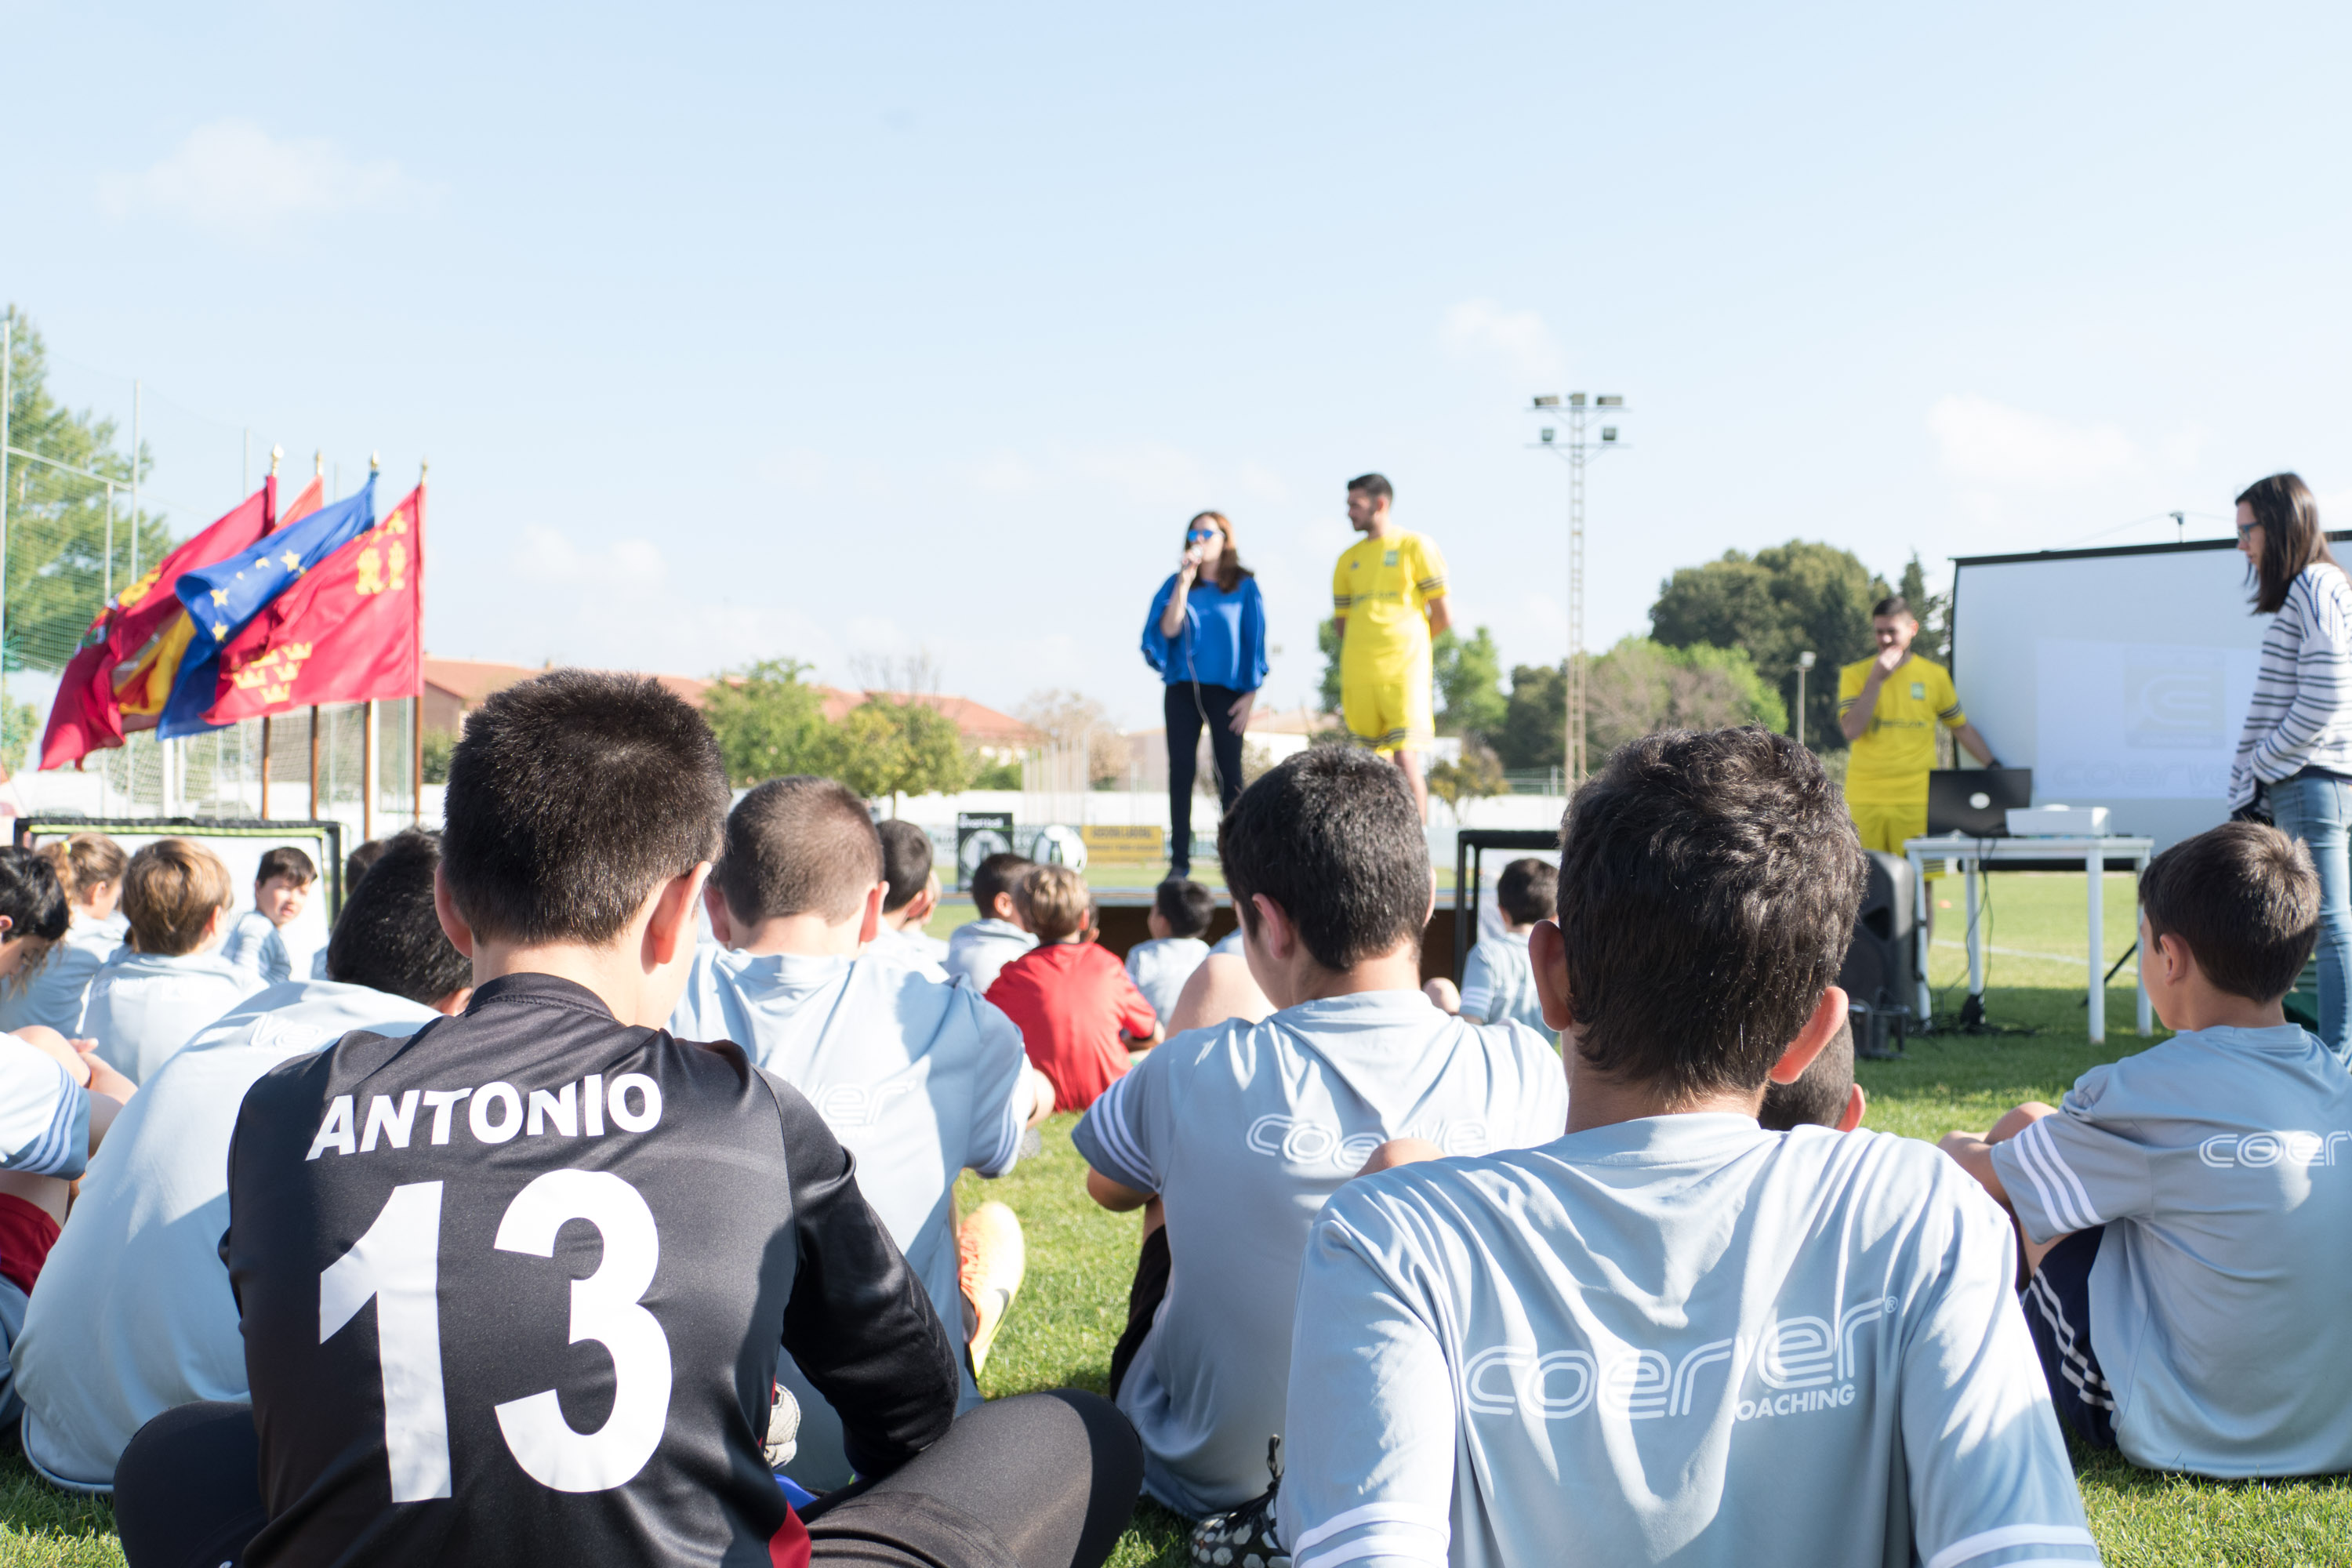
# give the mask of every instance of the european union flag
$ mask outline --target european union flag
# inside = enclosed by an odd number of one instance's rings
[[[375,526],[373,473],[355,495],[327,506],[224,560],[181,574],[175,589],[195,628],[158,724],[158,735],[165,739],[219,728],[203,718],[215,702],[221,647],[290,584],[348,542]]]

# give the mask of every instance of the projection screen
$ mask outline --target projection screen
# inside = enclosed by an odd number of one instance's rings
[[[2003,763],[2033,768],[2034,803],[2109,806],[2111,832],[2151,837],[2158,848],[2226,820],[2227,778],[2255,680],[2259,645],[2271,618],[2251,614],[2244,560],[2226,539],[2178,544],[1964,558],[1954,561],[1953,673],[1965,710]]]

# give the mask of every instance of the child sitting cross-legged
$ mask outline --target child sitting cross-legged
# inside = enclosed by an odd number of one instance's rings
[[[1005,964],[986,995],[1019,1028],[1030,1060],[1052,1082],[1055,1101],[1064,1110],[1083,1110],[1129,1068],[1129,1046],[1150,1047],[1163,1037],[1159,1016],[1114,955],[1089,938],[1093,909],[1085,882],[1076,871],[1063,866],[1034,866],[1019,883],[1022,921],[1039,944]]]
[[[1186,983],[1211,951],[1202,936],[1209,927],[1215,909],[1213,895],[1199,882],[1184,878],[1171,878],[1160,884],[1146,920],[1150,940],[1136,944],[1126,955],[1126,970],[1163,1023],[1171,1018]]]
[[[2057,1108],[2029,1102],[2006,1114],[1986,1135],[1950,1133],[1943,1147],[2013,1213],[2024,1234],[2024,1308],[2057,1407],[2079,1438],[2144,1467],[2233,1479],[2352,1470],[2352,1326],[2342,1310],[2352,1275],[2352,1079],[2319,1039],[2286,1020],[2281,1005],[2316,942],[2321,885],[2305,847],[2267,826],[2233,822],[2175,844],[2140,878],[2140,964],[2148,999],[2173,1038],[2084,1074]]]
[[[877,932],[866,950],[867,953],[891,959],[941,982],[950,978],[943,966],[949,944],[928,934],[924,928],[940,905],[941,887],[934,868],[935,850],[929,834],[920,825],[890,818],[876,825],[883,849],[887,893]]]
[[[237,918],[222,947],[222,957],[258,973],[268,984],[281,984],[291,978],[291,963],[280,931],[301,915],[317,876],[317,867],[304,851],[293,846],[279,846],[266,852],[257,862],[254,889],[254,907]]]
[[[1480,936],[1466,956],[1461,984],[1460,1013],[1476,1022],[1513,1019],[1548,1035],[1528,959],[1528,934],[1537,923],[1549,917],[1556,900],[1557,868],[1540,859],[1526,857],[1507,865],[1496,881],[1497,906],[1507,925],[1504,933]]]
[[[861,801],[834,780],[797,775],[760,784],[729,813],[720,858],[703,897],[719,945],[702,947],[670,1022],[679,1037],[733,1039],[761,1066],[804,1094],[857,1162],[858,1184],[967,1354],[960,1376],[961,1410],[981,1403],[974,1379],[1023,1277],[1024,1250],[1018,1220],[1003,1204],[984,1204],[957,1227],[951,1188],[965,1167],[992,1179],[1013,1166],[1024,1131],[1055,1109],[1049,1087],[1024,1063],[1020,1032],[970,989],[932,978],[894,954],[858,950],[877,939],[889,889],[883,841]],[[852,1480],[841,1417],[788,1356],[778,1373],[802,1410],[796,1452],[783,1472],[815,1492]]]
[[[1421,940],[1434,900],[1427,842],[1413,797],[1398,770],[1363,750],[1318,746],[1286,760],[1245,788],[1218,830],[1223,873],[1244,926],[1246,965],[1276,1010],[1257,1022],[1246,998],[1235,998],[1241,1015],[1173,1038],[1106,1090],[1074,1133],[1096,1201],[1121,1212],[1160,1199],[1165,1225],[1148,1225],[1114,1377],[1114,1396],[1144,1439],[1147,1490],[1189,1516],[1232,1508],[1265,1489],[1270,1437],[1282,1434],[1296,1277],[1318,1211],[1384,1141],[1413,1134],[1453,1154],[1522,1146],[1558,1136],[1569,1106],[1559,1059],[1545,1039],[1517,1025],[1473,1026],[1432,1007],[1420,990]]]
[[[1655,734],[1623,746],[1575,795],[1564,826],[1557,921],[1536,926],[1530,956],[1547,1021],[1561,1031],[1570,1095],[1567,1133],[1538,1148],[1402,1165],[1346,1184],[1314,1223],[1298,1284],[1276,1537],[1300,1568],[1321,1564],[1821,1564],[2001,1568],[2097,1561],[2062,1436],[2011,1284],[2014,1247],[2000,1210],[1926,1143],[1868,1131],[1766,1131],[1756,1121],[1769,1083],[1795,1083],[1844,1021],[1848,1000],[1834,984],[1865,886],[1864,858],[1837,790],[1810,753],[1783,737],[1754,729]],[[1261,1535],[1263,1512],[1222,1527]]]
[[[1020,887],[1034,862],[1009,852],[985,857],[972,872],[971,891],[979,917],[951,931],[943,965],[950,978],[962,981],[984,996],[1005,964],[1035,946],[1038,939],[1024,925],[1019,904]]]

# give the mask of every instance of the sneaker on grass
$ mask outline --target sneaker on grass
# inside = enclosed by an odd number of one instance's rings
[[[989,1352],[1025,1275],[1025,1243],[1018,1217],[1004,1203],[992,1200],[978,1206],[961,1224],[958,1232],[961,1289],[966,1302],[969,1353],[975,1376],[984,1368]]]

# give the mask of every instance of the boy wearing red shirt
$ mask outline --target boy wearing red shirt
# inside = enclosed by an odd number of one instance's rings
[[[1018,897],[1023,921],[1039,944],[1005,965],[985,996],[1020,1028],[1029,1060],[1052,1081],[1058,1109],[1083,1110],[1129,1068],[1129,1046],[1156,1046],[1164,1036],[1160,1020],[1116,956],[1086,937],[1090,901],[1083,878],[1068,867],[1046,866],[1033,869],[1021,883]]]

